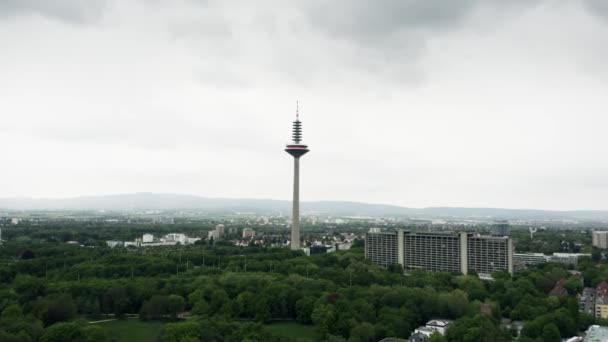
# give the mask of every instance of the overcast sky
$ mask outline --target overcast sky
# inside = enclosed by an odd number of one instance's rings
[[[311,150],[301,162],[301,196],[303,200],[347,200],[394,204],[412,207],[441,206],[470,206],[553,209],[608,209],[608,1],[526,0],[516,1],[436,0],[236,1],[86,0],[1,0],[0,7],[0,196],[57,197],[138,192],[166,192],[218,197],[290,199],[293,161],[282,149],[289,140],[296,103],[299,99],[305,139]]]

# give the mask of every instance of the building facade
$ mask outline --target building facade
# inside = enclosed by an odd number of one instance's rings
[[[384,267],[394,264],[401,263],[398,253],[400,248],[398,248],[398,236],[403,237],[403,231],[398,231],[396,232],[387,232],[367,233],[365,241],[365,258],[370,260],[374,263]],[[400,251],[403,251],[402,247]]]
[[[406,268],[421,268],[441,272],[462,272],[461,261],[461,249],[459,236],[456,234],[434,233],[411,233],[401,232],[404,236],[402,246],[399,246],[404,250],[401,264]]]
[[[481,274],[491,274],[497,271],[504,271],[513,272],[513,249],[512,240],[505,236],[466,236],[467,246],[467,268]]]
[[[142,238],[142,242],[145,243],[149,243],[154,242],[154,236],[151,234],[143,234]]]
[[[592,238],[592,245],[601,249],[608,249],[608,231],[593,231]]]
[[[255,235],[255,231],[253,229],[249,228],[244,228],[242,231],[242,238],[244,239],[249,238],[253,238]]]
[[[471,233],[461,232],[438,233],[434,232],[420,232],[414,233],[401,230],[390,232],[383,232],[371,231],[366,234],[365,243],[365,257],[374,263],[385,267],[392,264],[400,264],[406,269],[425,269],[430,271],[468,274],[470,272],[488,275],[497,271],[505,271],[513,274],[513,247],[512,240],[507,236],[482,236]]]

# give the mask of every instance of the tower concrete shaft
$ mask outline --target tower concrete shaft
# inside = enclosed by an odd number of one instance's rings
[[[291,249],[296,250],[300,249],[301,242],[300,238],[299,217],[299,163],[299,157],[294,157],[294,173],[293,196],[292,221],[291,238]]]

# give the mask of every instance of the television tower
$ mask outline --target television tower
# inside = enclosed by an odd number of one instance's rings
[[[292,219],[291,242],[291,250],[299,250],[301,242],[300,240],[299,219],[299,161],[300,157],[307,153],[309,150],[307,145],[301,143],[302,137],[302,124],[299,118],[299,107],[297,102],[296,105],[296,119],[293,123],[292,136],[293,143],[287,145],[285,151],[294,157],[294,176],[293,199]]]

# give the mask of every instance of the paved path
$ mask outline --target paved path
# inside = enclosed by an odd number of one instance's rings
[[[103,323],[117,320],[117,318],[110,318],[112,319],[107,319],[95,321],[91,321],[87,323],[92,324]],[[127,314],[129,315],[125,318],[128,319],[135,319],[139,318],[138,315],[131,315]]]
[[[108,322],[118,320],[115,318],[111,319],[108,319],[95,321],[87,322],[90,324],[94,324]]]

